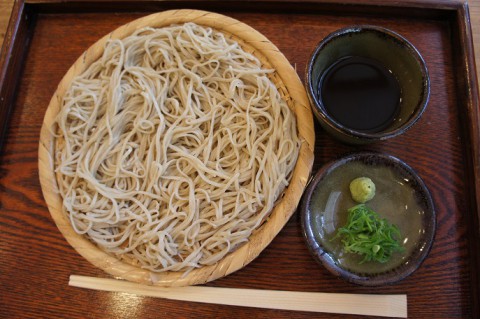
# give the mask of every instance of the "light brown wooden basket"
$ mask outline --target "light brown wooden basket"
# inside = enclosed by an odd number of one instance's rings
[[[39,172],[42,191],[52,217],[60,231],[72,247],[81,255],[94,265],[114,276],[134,282],[166,286],[182,286],[200,284],[222,277],[242,268],[258,256],[279,232],[297,208],[301,196],[308,181],[313,162],[314,132],[313,118],[305,90],[296,72],[278,48],[256,30],[237,20],[219,14],[195,10],[173,10],[154,14],[144,17],[122,26],[99,40],[79,57],[63,78],[51,100],[45,116],[41,131],[39,147]],[[85,237],[78,234],[74,231],[67,217],[62,211],[62,199],[58,191],[54,170],[54,157],[55,139],[51,132],[52,125],[61,105],[62,98],[75,76],[81,74],[87,67],[101,56],[105,44],[108,39],[121,39],[131,34],[136,30],[147,26],[154,27],[161,27],[193,21],[200,25],[212,27],[237,41],[247,51],[255,55],[266,67],[275,69],[272,79],[296,115],[299,134],[303,142],[291,182],[282,198],[274,208],[268,220],[250,237],[248,242],[243,245],[216,264],[196,269],[185,275],[181,272],[173,272],[155,273],[119,260],[100,249]]]

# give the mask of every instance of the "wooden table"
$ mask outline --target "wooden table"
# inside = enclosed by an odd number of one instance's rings
[[[124,293],[111,293],[68,287],[68,277],[72,274],[108,277],[105,273],[91,265],[67,244],[50,217],[39,186],[37,161],[38,135],[46,106],[60,79],[76,58],[99,37],[111,31],[112,25],[119,26],[145,13],[127,13],[106,15],[98,13],[66,14],[58,15],[53,13],[41,14],[38,18],[19,87],[4,154],[0,159],[0,318],[193,318],[356,318],[352,316],[318,314],[169,301]],[[398,30],[411,38],[427,60],[434,83],[429,109],[419,124],[406,134],[389,143],[372,146],[371,150],[384,151],[403,158],[418,171],[432,191],[439,215],[436,241],[428,258],[416,273],[398,284],[376,289],[354,286],[334,277],[314,262],[303,243],[298,215],[294,216],[270,246],[253,262],[243,269],[231,275],[208,284],[215,287],[227,287],[355,293],[408,293],[410,318],[469,318],[473,317],[471,278],[466,264],[470,257],[468,236],[470,227],[463,215],[469,211],[468,194],[469,176],[465,172],[466,167],[463,141],[465,137],[456,107],[464,101],[453,93],[462,88],[455,87],[454,80],[457,71],[451,63],[453,50],[449,47],[449,34],[445,24],[432,20],[389,19],[380,16],[356,18],[349,17],[341,21],[328,15],[322,16],[323,21],[317,21],[315,15],[292,14],[290,24],[282,33],[275,32],[285,21],[285,14],[270,12],[268,22],[259,12],[228,11],[224,12],[244,21],[266,34],[293,61],[298,61],[298,70],[304,69],[306,58],[315,40],[345,23],[377,23]],[[340,154],[359,149],[341,145],[319,131],[315,169]],[[476,48],[480,53],[480,0],[470,1]],[[11,1],[0,0],[0,28],[5,26]],[[301,46],[290,40],[298,37],[304,26],[311,27],[313,31],[303,36],[311,40]]]

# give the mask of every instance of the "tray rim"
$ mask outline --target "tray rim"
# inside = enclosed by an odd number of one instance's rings
[[[475,71],[475,62],[473,54],[473,46],[468,3],[462,0],[440,0],[434,3],[427,0],[403,0],[390,3],[386,7],[384,1],[374,0],[349,0],[339,3],[335,0],[302,0],[295,2],[288,0],[270,0],[256,1],[246,1],[246,7],[260,3],[265,5],[278,4],[289,6],[300,4],[302,8],[310,7],[332,9],[337,12],[339,7],[343,9],[347,8],[347,12],[361,13],[370,12],[392,12],[392,8],[402,8],[408,11],[408,15],[439,19],[446,19],[453,27],[451,40],[459,44],[453,54],[454,62],[464,76],[456,79],[457,86],[465,95],[462,99],[469,113],[463,117],[468,124],[466,142],[470,142],[470,147],[466,147],[467,167],[472,174],[467,174],[468,184],[472,186],[470,200],[470,206],[471,210],[466,217],[469,222],[469,250],[472,255],[470,264],[476,271],[480,265],[480,231],[479,227],[480,205],[480,132],[479,93],[477,75]],[[12,52],[25,52],[29,42],[29,35],[32,29],[31,22],[37,13],[72,13],[79,8],[83,8],[84,12],[92,10],[92,6],[108,4],[109,9],[103,11],[120,11],[133,2],[129,0],[123,0],[115,2],[108,0],[87,1],[37,0],[19,0],[15,2],[9,26],[7,30],[3,47],[0,53],[0,92],[2,99],[0,103],[0,129],[5,130],[8,125],[8,110],[15,98],[14,93],[9,92],[5,93],[6,81],[13,80],[15,84],[22,69],[22,65],[11,61]],[[479,295],[480,287],[480,276],[472,270],[472,306],[474,315],[480,315]],[[194,3],[193,1],[142,1],[141,3],[149,5],[148,11],[167,3],[176,4]],[[232,4],[241,7],[240,1],[225,2],[218,0],[211,1],[200,1],[196,3],[223,3],[222,9]],[[0,144],[3,140],[3,134],[0,133]]]

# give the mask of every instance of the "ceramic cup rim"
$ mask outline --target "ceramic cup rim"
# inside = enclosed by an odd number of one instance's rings
[[[337,133],[358,139],[372,142],[376,140],[385,140],[399,135],[405,132],[409,129],[417,122],[424,112],[429,101],[430,95],[430,77],[426,63],[420,53],[414,45],[403,36],[387,28],[373,25],[363,24],[361,25],[353,25],[339,29],[329,34],[317,44],[314,50],[310,55],[306,69],[306,83],[308,95],[313,105],[312,107],[316,110],[315,114],[322,117],[322,121]],[[419,65],[423,80],[422,81],[423,90],[421,98],[410,118],[397,128],[373,133],[360,131],[346,127],[334,119],[327,111],[321,100],[314,94],[316,83],[312,83],[312,75],[314,67],[314,62],[325,47],[336,38],[352,34],[357,34],[365,31],[385,35],[394,41],[398,42],[412,55]]]

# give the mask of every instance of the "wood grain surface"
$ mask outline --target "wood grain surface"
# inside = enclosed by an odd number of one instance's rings
[[[437,210],[437,233],[432,250],[423,264],[412,276],[397,284],[379,288],[359,287],[337,279],[313,261],[304,245],[297,213],[292,217],[280,233],[260,256],[242,270],[208,284],[213,287],[226,287],[318,292],[407,294],[409,318],[473,318],[473,306],[471,278],[467,215],[469,211],[467,150],[462,115],[465,110],[455,82],[457,70],[454,60],[450,26],[441,20],[375,15],[367,17],[352,15],[341,16],[324,13],[293,13],[220,10],[225,14],[248,24],[262,33],[283,52],[302,78],[308,56],[317,42],[331,32],[345,25],[366,23],[381,25],[395,30],[411,40],[424,57],[429,68],[432,86],[429,106],[420,121],[407,133],[390,141],[360,148],[340,144],[317,128],[314,171],[326,162],[348,153],[362,149],[385,152],[403,159],[420,174],[431,191]],[[71,274],[105,277],[109,276],[85,260],[67,243],[53,222],[41,192],[38,175],[38,139],[45,111],[53,94],[66,71],[89,46],[113,29],[146,14],[125,12],[116,14],[88,12],[79,14],[60,14],[48,13],[38,15],[19,86],[0,164],[0,318],[7,318],[250,318],[358,318],[351,316],[274,310],[180,302],[128,294],[85,290],[68,286],[68,279]],[[472,3],[472,13],[480,14],[476,1]]]

